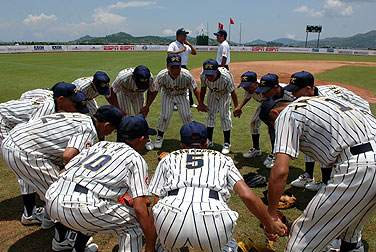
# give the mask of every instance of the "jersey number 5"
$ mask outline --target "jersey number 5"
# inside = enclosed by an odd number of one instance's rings
[[[186,164],[186,169],[194,169],[201,168],[203,166],[204,162],[203,158],[203,154],[189,154],[187,155]]]

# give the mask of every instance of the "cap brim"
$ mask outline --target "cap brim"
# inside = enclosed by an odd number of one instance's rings
[[[76,105],[76,109],[79,110],[77,111],[83,114],[85,114],[89,113],[89,110],[86,105]]]
[[[206,75],[212,76],[216,74],[217,70],[205,70],[204,69],[203,74]]]
[[[217,36],[221,35],[223,35],[219,33],[215,33],[213,34]]]
[[[170,63],[166,64],[169,66],[181,66],[181,62],[172,62]]]
[[[137,77],[135,80],[137,88],[140,89],[148,89],[149,87],[149,82],[142,82],[137,80]]]
[[[99,94],[102,95],[109,95],[110,94],[110,90],[108,86],[107,88],[97,88]]]
[[[155,129],[149,128],[147,133],[149,134],[147,135],[156,135],[157,133],[157,131]]]
[[[238,89],[240,87],[248,87],[252,85],[254,83],[248,82],[242,82],[238,85]]]
[[[258,87],[255,91],[255,93],[264,93],[270,90],[272,88],[270,87]]]
[[[295,92],[299,90],[300,88],[299,86],[292,84],[288,84],[288,85],[284,87],[284,90],[291,92]]]

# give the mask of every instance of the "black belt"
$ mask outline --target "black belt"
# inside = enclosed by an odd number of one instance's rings
[[[219,200],[219,196],[218,192],[211,189],[210,188],[209,194],[209,198],[210,198],[214,199]],[[174,189],[176,190],[172,190],[168,192],[168,196],[172,196],[176,195],[174,196],[178,195],[179,189]]]
[[[88,193],[88,189],[78,184],[77,183],[74,189],[75,192],[78,192],[86,194]]]
[[[351,147],[350,148],[350,152],[353,154],[351,155],[356,155],[370,151],[373,151],[371,144],[369,142],[364,144],[363,144]]]

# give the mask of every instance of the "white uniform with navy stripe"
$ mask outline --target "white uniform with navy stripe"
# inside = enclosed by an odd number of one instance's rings
[[[231,92],[235,90],[234,80],[232,75],[226,68],[220,67],[218,70],[220,74],[219,78],[218,78],[212,82],[210,81],[201,73],[200,77],[201,81],[201,87],[208,87],[207,98],[207,104],[208,110],[206,120],[206,127],[214,127],[216,122],[216,115],[218,111],[221,121],[222,130],[227,131],[231,130],[232,126],[231,113],[230,109],[231,107]]]
[[[53,91],[52,91],[48,89],[33,89],[35,90],[30,90],[23,93],[22,93],[20,98],[23,99],[27,99],[40,97],[49,96],[53,97]]]
[[[193,121],[193,117],[191,113],[190,108],[189,100],[187,94],[187,90],[189,89],[193,91],[197,86],[194,78],[189,71],[185,69],[181,69],[180,75],[175,79],[172,78],[169,73],[167,68],[160,71],[157,76],[155,84],[158,88],[158,91],[161,91],[161,113],[159,117],[157,127],[159,131],[165,132],[167,129],[171,119],[173,111],[174,104],[176,104],[181,119],[184,125]]]
[[[50,96],[44,96],[46,97],[38,98],[13,100],[0,104],[0,145],[3,140],[7,137],[12,129],[18,124],[27,122],[31,119],[55,113],[55,104],[54,99]],[[34,191],[30,186],[21,179],[18,180],[20,187],[20,191],[22,195],[33,193]]]
[[[42,200],[44,200],[46,191],[51,184],[57,180],[60,170],[64,167],[63,160],[63,152],[68,147],[72,147],[80,151],[92,145],[97,138],[97,133],[91,117],[78,113],[57,113],[31,120],[26,123],[18,124],[3,141],[2,152],[4,160],[13,171],[17,177],[23,180],[36,191]]]
[[[354,243],[360,241],[363,225],[376,209],[376,188],[374,184],[376,177],[376,146],[375,142],[376,132],[376,120],[370,113],[353,108],[351,104],[332,97],[301,97],[282,111],[275,122],[276,134],[275,153],[285,153],[294,158],[298,158],[299,150],[328,167],[333,167],[332,175],[327,186],[322,187],[306,208],[301,216],[294,222],[287,246],[286,251],[321,251],[333,240],[340,236],[344,241]],[[352,147],[368,143],[372,146],[371,151],[354,153]]]
[[[128,68],[119,72],[118,76],[116,78],[112,84],[112,90],[116,93],[119,103],[120,109],[125,111],[128,116],[132,115],[132,108],[133,106],[134,115],[138,115],[144,105],[145,100],[144,95],[145,91],[153,92],[158,91],[154,83],[154,79],[152,74],[149,80],[149,89],[139,89],[136,84],[135,80],[133,77],[134,68]]]
[[[95,100],[96,97],[100,95],[94,88],[92,83],[93,79],[93,77],[82,77],[72,82],[72,84],[76,85],[77,89],[84,93],[87,99],[88,100],[86,105],[89,111],[89,115],[94,115],[96,112],[98,108],[97,102]]]
[[[238,214],[230,209],[226,203],[230,197],[229,189],[233,188],[237,181],[243,179],[231,158],[213,150],[203,149],[181,149],[173,152],[161,160],[157,167],[150,184],[150,191],[161,198],[153,208],[156,229],[159,237],[158,251],[170,251],[175,248],[179,248],[190,245],[201,251],[237,251],[237,244],[232,237]],[[211,196],[213,193],[219,195],[218,200]]]
[[[147,186],[148,180],[148,167],[145,161],[140,154],[126,144],[113,142],[101,141],[88,149],[83,151],[71,160],[66,166],[66,172],[62,173],[57,181],[51,185],[46,194],[46,210],[50,217],[60,222],[71,229],[77,230],[85,234],[90,235],[101,232],[110,233],[117,237],[119,241],[119,251],[141,251],[142,245],[142,232],[133,209],[117,201],[116,199],[128,192],[132,198],[149,195]],[[75,190],[76,185],[88,190]]]
[[[371,112],[369,103],[362,98],[351,91],[348,90],[342,87],[337,86],[333,85],[325,85],[323,86],[317,86],[314,92],[316,96],[324,96],[335,97],[351,104],[353,107],[370,112]],[[305,162],[314,162],[314,160],[308,156],[306,155],[303,157],[305,158]],[[324,168],[325,166],[321,164],[320,166]]]

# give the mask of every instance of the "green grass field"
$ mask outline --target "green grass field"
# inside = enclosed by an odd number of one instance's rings
[[[129,67],[133,67],[142,64],[150,68],[154,76],[166,65],[164,52],[102,52],[100,53],[65,53],[0,55],[0,67],[2,74],[0,82],[2,89],[0,96],[0,102],[18,98],[22,92],[41,87],[48,88],[57,82],[62,81],[70,82],[82,76],[91,76],[96,70],[104,70],[113,81],[120,70]],[[22,199],[19,193],[18,184],[13,174],[0,159],[0,251],[50,251],[50,245],[54,230],[42,230],[37,226],[27,227],[22,226],[19,220],[22,213]],[[270,143],[267,132],[266,127],[262,125],[261,146],[263,153],[262,157],[251,159],[246,159],[241,155],[248,150],[252,143],[249,131],[249,124],[258,103],[251,101],[245,106],[241,119],[233,118],[233,127],[231,139],[232,145],[232,153],[230,154],[241,173],[245,174],[251,171],[264,175],[268,177],[270,172],[261,164],[270,150]],[[266,53],[241,53],[231,52],[231,62],[286,60],[287,65],[289,60],[320,60],[345,61],[376,62],[376,57],[360,56]],[[362,66],[345,66],[314,76],[318,79],[352,84],[370,90],[376,95],[376,80],[374,76],[376,67]],[[239,241],[249,236],[260,240],[264,239],[262,230],[256,218],[252,216],[240,201],[239,197],[234,194],[229,203],[231,208],[240,214],[234,236]],[[291,188],[289,184],[286,188],[297,197],[298,201],[296,207],[282,212],[292,221],[300,215],[314,194],[303,189]],[[182,125],[178,113],[174,112],[173,117],[165,136],[163,151],[171,151],[179,148],[179,130]],[[376,251],[376,219],[374,215],[363,230],[363,242],[367,251]],[[100,247],[100,251],[116,251],[117,239],[107,235],[101,234],[94,237],[95,241]],[[201,67],[205,59],[217,57],[215,52],[199,52],[197,56],[190,56],[188,68]],[[290,172],[288,183],[304,172],[303,157],[290,162]],[[142,153],[149,166],[149,172],[151,176],[157,164],[157,157],[160,151],[155,150]],[[160,108],[160,96],[158,95],[149,113],[149,120],[152,128],[156,126]],[[214,134],[215,150],[222,150],[223,136],[218,118]],[[205,123],[205,115],[192,108],[192,113],[196,121]],[[288,239],[282,237],[273,247],[278,251],[282,251]],[[261,198],[265,188],[254,189]],[[322,178],[318,167],[315,171],[316,180]],[[243,97],[243,91],[238,89],[238,95],[240,102]],[[103,106],[106,100],[99,98],[98,103]],[[372,110],[376,112],[376,106],[372,104]],[[107,139],[114,140],[114,134]]]

